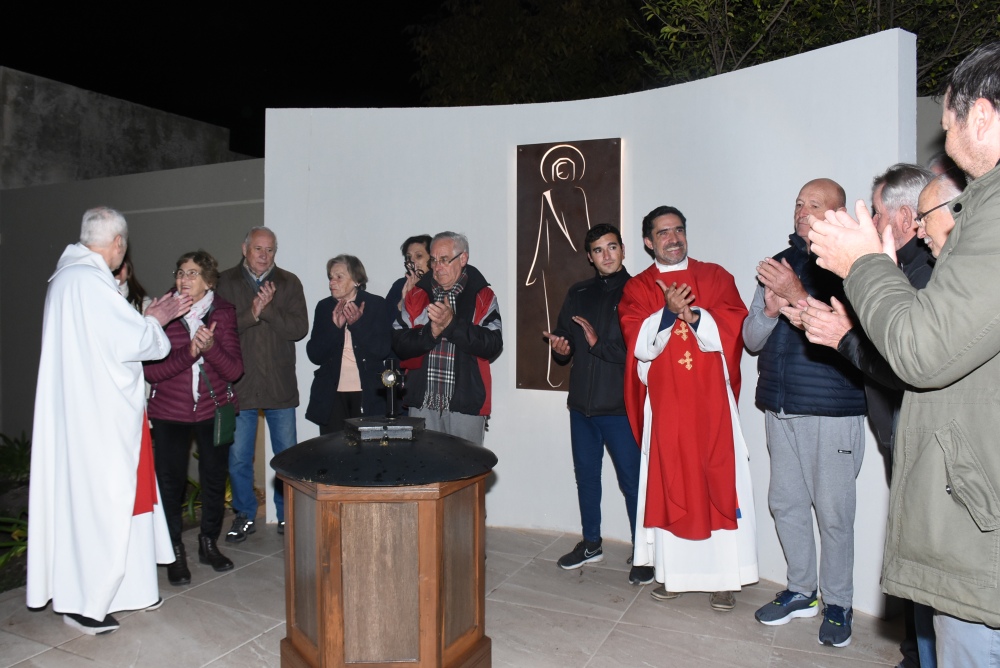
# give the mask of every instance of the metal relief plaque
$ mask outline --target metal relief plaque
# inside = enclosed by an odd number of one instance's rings
[[[559,366],[551,357],[543,331],[552,331],[556,326],[560,309],[571,285],[595,275],[584,248],[585,235],[594,224],[606,223],[621,228],[621,140],[616,138],[517,146],[517,165],[517,388],[568,391],[569,365]]]

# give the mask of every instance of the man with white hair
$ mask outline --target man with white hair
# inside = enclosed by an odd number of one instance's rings
[[[406,296],[400,317],[395,324],[393,347],[400,359],[420,358],[420,366],[409,371],[407,378],[410,415],[425,418],[427,428],[467,439],[479,445],[483,444],[486,420],[491,410],[491,382],[490,365],[500,354],[503,346],[501,320],[496,296],[486,280],[476,268],[468,264],[469,246],[465,235],[444,231],[432,237],[430,270]]]
[[[950,202],[961,194],[962,190],[952,177],[946,173],[938,176],[927,185],[920,194],[917,221],[917,236],[924,241],[933,257],[937,258],[940,254],[949,235],[955,225],[955,220],[947,206]]]
[[[232,543],[242,542],[255,531],[258,503],[254,490],[254,467],[259,411],[263,411],[275,456],[297,443],[295,409],[299,404],[298,384],[295,369],[296,356],[295,343],[308,333],[308,313],[302,285],[296,274],[276,266],[277,237],[268,227],[252,227],[242,243],[243,262],[219,274],[215,293],[235,305],[245,374],[234,384],[241,410],[236,419],[235,438],[229,452],[229,471],[232,494],[232,506],[236,515],[225,540]],[[277,518],[277,532],[283,535],[285,523],[283,485],[275,480],[273,497]]]
[[[67,624],[91,636],[111,632],[120,626],[110,612],[159,607],[156,564],[173,562],[174,554],[159,501],[148,424],[145,418],[142,361],[161,359],[171,350],[163,326],[190,309],[190,297],[165,297],[153,301],[142,316],[120,295],[112,272],[121,265],[127,246],[128,229],[125,219],[115,210],[101,206],[84,213],[79,243],[66,247],[49,282],[44,312],[42,347],[35,403],[30,489],[27,606],[41,608],[50,601]]]

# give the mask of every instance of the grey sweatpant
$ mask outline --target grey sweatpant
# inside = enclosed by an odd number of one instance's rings
[[[812,508],[815,508],[821,543],[821,559],[818,582],[824,604],[851,608],[853,598],[854,524],[856,504],[856,481],[863,459],[864,449],[863,416],[835,417],[788,415],[767,411],[765,423],[770,462],[769,505],[787,563],[788,590],[809,595],[817,589],[817,565]]]
[[[412,417],[420,417],[425,419],[425,429],[442,432],[468,440],[479,446],[484,445],[484,440],[486,417],[469,415],[447,411],[442,412],[435,410],[411,407],[408,414]]]

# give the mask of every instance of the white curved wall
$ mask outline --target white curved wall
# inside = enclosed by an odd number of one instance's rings
[[[369,272],[371,291],[383,295],[402,271],[398,245],[411,234],[453,229],[470,237],[472,262],[494,284],[507,332],[508,347],[494,366],[494,410],[486,443],[499,457],[495,482],[487,496],[488,524],[579,531],[564,394],[515,389],[515,151],[518,144],[611,137],[623,138],[623,224],[629,271],[636,273],[648,265],[637,226],[644,214],[659,204],[677,205],[688,217],[690,255],[725,266],[735,277],[747,304],[753,295],[755,263],[786,246],[794,199],[803,182],[823,175],[842,183],[850,200],[869,197],[871,177],[893,162],[915,159],[915,37],[900,31],[891,31],[757,67],[687,84],[619,97],[550,104],[473,108],[268,110],[265,219],[280,237],[279,264],[301,276],[310,306],[326,295],[325,261],[341,251],[359,255]],[[887,496],[881,459],[870,437],[867,458],[860,476],[856,549],[856,608],[869,612],[881,612],[878,584]],[[762,577],[784,583],[785,565],[767,508],[768,462],[761,412],[754,406],[755,360],[746,355],[740,407],[752,459]],[[628,540],[628,525],[609,461],[605,468],[604,537]],[[301,343],[299,349],[300,391],[307,398],[313,370]],[[299,413],[299,435],[302,440],[318,433]]]

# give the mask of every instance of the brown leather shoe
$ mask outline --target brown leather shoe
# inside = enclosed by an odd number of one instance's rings
[[[721,591],[711,593],[710,598],[710,605],[713,609],[721,611],[731,611],[735,606],[735,596],[733,591]]]
[[[651,591],[651,595],[654,599],[661,600],[670,600],[675,599],[681,596],[681,592],[673,592],[666,590],[665,585],[660,585]]]

